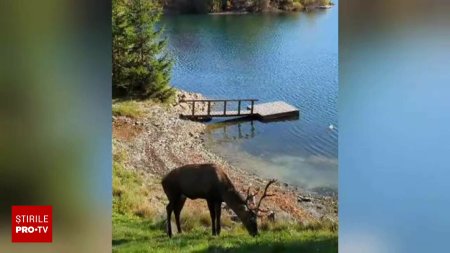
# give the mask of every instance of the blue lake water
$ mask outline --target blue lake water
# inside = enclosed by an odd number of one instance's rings
[[[169,40],[169,49],[176,62],[173,70],[172,85],[185,90],[201,93],[210,98],[256,98],[263,102],[282,100],[300,108],[300,120],[269,123],[262,123],[258,121],[235,122],[224,124],[210,123],[209,145],[232,163],[269,177],[274,177],[308,190],[336,192],[338,179],[338,133],[337,110],[338,80],[338,8],[308,13],[301,13],[270,15],[187,15],[165,16],[163,20]],[[330,124],[335,126],[334,130],[329,129]]]

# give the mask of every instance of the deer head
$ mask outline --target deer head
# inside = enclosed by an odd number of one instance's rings
[[[247,214],[248,218],[243,222],[245,226],[250,233],[250,234],[255,235],[258,233],[257,228],[257,224],[256,220],[260,212],[267,212],[270,210],[264,210],[260,208],[261,206],[262,201],[264,198],[274,196],[274,194],[268,194],[267,191],[270,185],[276,182],[276,180],[272,178],[266,185],[263,193],[257,204],[255,204],[255,197],[258,193],[259,192],[259,188],[254,192],[250,191],[251,186],[249,186],[247,190],[246,205]]]

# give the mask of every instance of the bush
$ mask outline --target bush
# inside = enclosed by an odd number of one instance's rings
[[[332,4],[331,0],[300,0],[300,3],[305,7],[317,5],[320,6],[325,6],[330,5]]]
[[[319,4],[322,6],[325,6],[332,5],[332,4],[331,0],[319,0]]]
[[[222,11],[222,4],[223,6],[222,0],[210,0],[210,12],[218,12]]]
[[[293,11],[300,11],[304,9],[304,6],[299,2],[294,2],[293,5]]]

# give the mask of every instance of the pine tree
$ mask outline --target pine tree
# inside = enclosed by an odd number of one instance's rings
[[[112,0],[112,39],[113,37],[112,46],[112,69],[113,73],[112,78],[113,96],[117,97],[120,96],[126,96],[130,85],[125,75],[125,69],[127,65],[127,52],[126,29],[128,25],[126,18],[126,7],[123,0]]]
[[[163,101],[168,99],[174,94],[174,90],[169,85],[172,62],[166,51],[166,40],[162,38],[163,29],[157,29],[156,25],[160,18],[161,12],[161,8],[156,1],[148,0],[113,0],[113,95],[120,96],[144,98],[156,98]]]

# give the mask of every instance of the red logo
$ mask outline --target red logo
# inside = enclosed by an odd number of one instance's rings
[[[12,206],[12,242],[52,242],[52,206]]]

